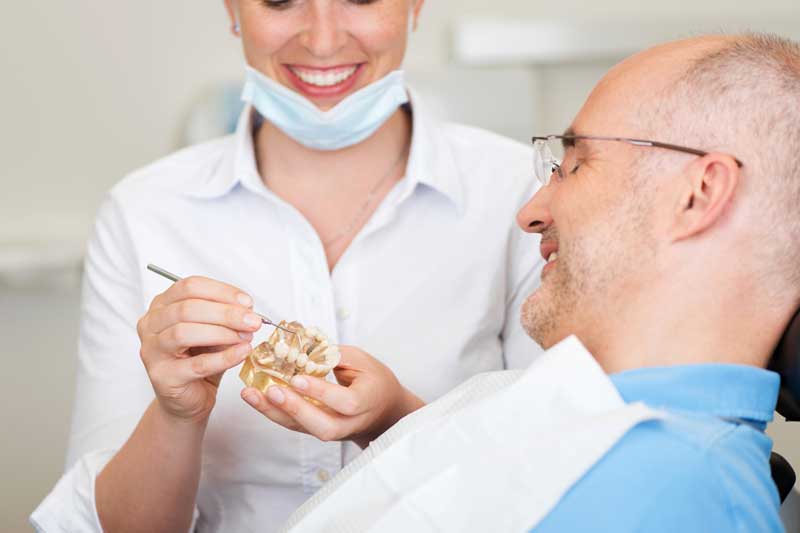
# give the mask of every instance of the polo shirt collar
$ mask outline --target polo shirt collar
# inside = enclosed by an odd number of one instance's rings
[[[774,372],[751,366],[727,364],[699,364],[668,367],[641,368],[610,375],[611,379],[626,402],[642,401],[651,407],[693,412],[725,418],[740,419],[763,424],[772,420],[780,384],[780,376]]]

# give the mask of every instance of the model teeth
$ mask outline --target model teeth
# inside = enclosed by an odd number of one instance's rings
[[[287,343],[282,339],[275,345],[274,351],[276,358],[280,359],[284,359],[288,354],[290,349]]]
[[[303,374],[323,378],[340,363],[341,355],[337,347],[329,344],[325,335],[315,328],[306,329],[297,322],[288,323],[284,321],[279,324],[282,329],[275,329],[268,340],[258,345],[247,358],[240,373],[241,378],[247,386],[255,387],[265,393],[267,388],[272,384],[286,385],[294,375]]]
[[[294,67],[290,67],[293,73],[305,83],[320,87],[331,87],[339,84],[351,77],[357,70],[356,66],[346,68],[321,71],[319,70],[308,70]]]
[[[548,258],[547,262],[549,263],[555,261],[557,258],[557,252],[552,252]]]

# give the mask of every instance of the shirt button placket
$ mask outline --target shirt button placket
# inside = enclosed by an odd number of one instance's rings
[[[323,468],[320,468],[317,472],[317,478],[321,483],[325,483],[330,480],[331,476],[329,471]]]

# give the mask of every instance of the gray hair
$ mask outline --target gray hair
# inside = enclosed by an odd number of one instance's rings
[[[741,192],[736,201],[749,203],[748,210],[752,210],[755,234],[764,237],[757,249],[742,252],[758,255],[762,280],[785,299],[787,287],[795,298],[800,298],[800,44],[774,35],[748,34],[733,37],[726,43],[695,58],[674,84],[666,89],[669,94],[657,110],[649,110],[660,119],[652,122],[649,129],[659,124],[676,137],[673,141],[706,150],[717,150],[732,154],[744,162]]]

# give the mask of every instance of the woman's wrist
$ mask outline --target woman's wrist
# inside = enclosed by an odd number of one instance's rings
[[[363,449],[367,447],[370,443],[380,437],[386,431],[396,424],[402,418],[424,406],[426,403],[406,388],[401,386],[399,397],[393,404],[393,406],[370,433],[353,439],[356,444]]]
[[[150,407],[154,418],[154,424],[158,430],[177,436],[182,436],[186,437],[199,436],[201,439],[204,434],[210,415],[210,411],[194,417],[182,417],[174,414],[164,408],[160,402],[156,399]]]
[[[403,392],[401,405],[396,418],[392,425],[409,414],[425,406],[425,402],[405,387],[403,387]]]

